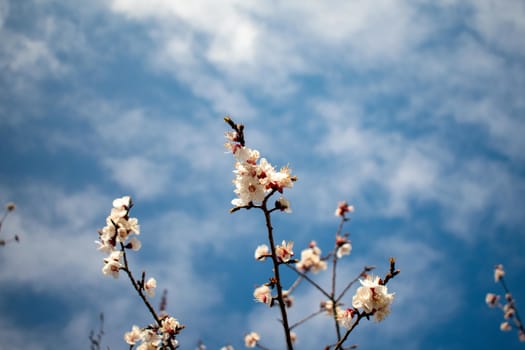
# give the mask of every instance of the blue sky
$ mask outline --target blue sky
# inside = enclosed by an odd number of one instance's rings
[[[392,348],[409,349],[520,349],[516,334],[499,332],[501,314],[483,304],[486,292],[501,292],[491,277],[495,263],[505,265],[508,283],[525,313],[525,215],[525,137],[525,4],[521,1],[349,1],[303,2],[123,0],[106,1],[0,0],[0,200],[17,202],[17,210],[6,222],[0,234],[19,233],[22,241],[0,249],[0,348],[51,349],[57,348],[88,349],[88,331],[97,327],[98,313],[105,312],[105,344],[116,350],[125,347],[121,337],[132,325],[149,323],[148,314],[124,278],[116,280],[101,275],[103,254],[93,244],[115,197],[130,194],[136,203],[133,213],[141,223],[143,249],[131,259],[133,266],[157,278],[159,289],[168,288],[168,310],[187,326],[179,338],[183,349],[193,349],[200,338],[213,350],[229,343],[240,349],[244,332],[259,330],[266,345],[282,348],[276,310],[252,302],[253,287],[266,281],[270,266],[253,261],[253,250],[266,239],[262,217],[253,212],[228,213],[233,193],[233,159],[224,150],[225,114],[246,125],[247,143],[277,166],[289,164],[299,180],[287,194],[294,213],[275,217],[277,239],[294,239],[297,254],[313,238],[327,252],[339,221],[332,215],[338,201],[347,200],[357,207],[349,226],[354,252],[342,262],[339,276],[353,278],[363,265],[375,265],[382,274],[394,255],[402,272],[388,287],[397,294],[392,313],[382,324],[367,323],[359,327],[351,340],[364,349]],[[298,329],[298,349],[322,348],[332,323],[321,317]],[[322,296],[305,286],[298,290],[292,320],[316,308]],[[319,283],[328,283],[328,275],[318,275]]]

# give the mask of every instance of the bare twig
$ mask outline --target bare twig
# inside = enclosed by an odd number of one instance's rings
[[[318,290],[329,299],[330,299],[330,294],[324,290],[321,286],[311,279],[307,274],[300,271],[294,266],[292,266],[288,264],[284,265],[286,266],[294,271],[305,280],[308,282]]]
[[[99,329],[96,335],[95,334],[93,330],[92,329],[89,336],[90,344],[90,349],[93,350],[99,350],[101,349],[101,345],[102,337],[104,334],[103,326],[104,324],[104,314],[100,312],[99,319],[100,323],[99,325]]]
[[[364,276],[368,272],[369,272],[376,268],[373,266],[365,266],[358,276],[349,282],[347,285],[343,290],[336,300],[337,304],[339,302],[346,293],[359,279],[359,278]]]
[[[290,330],[291,330],[302,324],[316,316],[321,314],[325,311],[321,309],[309,315],[297,322],[290,326]]]

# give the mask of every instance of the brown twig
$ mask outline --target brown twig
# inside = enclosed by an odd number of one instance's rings
[[[139,282],[136,281],[129,267],[126,252],[123,243],[120,243],[123,254],[124,267],[121,268],[121,270],[125,271],[129,278],[134,288],[137,292],[144,303],[153,317],[158,326],[161,327],[161,321],[153,307],[148,300],[146,296],[143,292],[143,289]]]
[[[298,276],[291,286],[288,289],[288,294],[291,294],[297,287],[303,279],[303,277],[302,276]]]
[[[325,311],[321,309],[307,316],[290,326],[290,330],[291,330],[302,324],[316,316],[319,315]]]
[[[291,269],[297,273],[297,274],[303,278],[318,290],[329,299],[330,299],[330,294],[324,290],[321,286],[314,281],[306,274],[300,271],[294,266],[292,266],[288,264],[284,265],[288,267]]]
[[[368,318],[373,314],[364,312],[362,313],[358,313],[357,319],[356,320],[352,325],[345,333],[343,337],[335,344],[334,350],[342,349],[343,344],[347,339],[351,332],[356,328],[359,323],[361,319],[365,317]]]
[[[344,224],[347,220],[343,212],[340,222],[336,231],[335,238],[334,248],[332,254],[332,276],[330,297],[329,298],[332,303],[332,310],[333,318],[335,325],[336,333],[338,342],[341,338],[341,335],[339,323],[337,319],[337,301],[335,297],[336,289],[336,275],[337,259],[338,261],[337,254],[338,246],[337,242],[337,238],[341,233]]]
[[[336,300],[337,304],[339,302],[346,293],[353,285],[355,283],[359,280],[359,278],[363,276],[368,272],[369,272],[376,268],[373,266],[365,266],[358,276],[348,283]]]
[[[240,142],[238,143],[243,147],[245,146],[244,129],[244,125],[242,124],[238,124],[234,123],[232,119],[228,116],[226,116],[225,118],[224,116],[224,121],[237,133],[237,137],[236,142]]]
[[[389,280],[396,276],[396,275],[400,273],[400,270],[395,268],[395,258],[391,257],[389,260],[390,264],[390,270],[385,277],[383,283],[385,285],[387,284]]]
[[[290,333],[290,329],[288,321],[287,313],[283,295],[281,277],[280,279],[279,262],[276,252],[276,248],[273,235],[273,228],[271,222],[271,216],[269,211],[267,207],[267,202],[270,197],[277,191],[273,189],[264,199],[261,206],[261,209],[264,213],[268,236],[268,240],[270,245],[271,251],[271,256],[275,278],[275,284],[277,291],[277,298],[281,314],[283,327],[285,334],[286,341],[288,350],[293,350],[293,346]]]

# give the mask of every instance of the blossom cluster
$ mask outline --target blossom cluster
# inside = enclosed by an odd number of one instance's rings
[[[346,215],[346,213],[349,213],[354,211],[354,206],[350,205],[345,201],[342,201],[338,203],[338,206],[335,211],[335,216],[340,216],[344,218]]]
[[[265,284],[263,285],[255,288],[253,295],[255,300],[255,301],[263,303],[269,306],[272,306],[273,300],[272,293],[270,287]]]
[[[287,242],[283,240],[281,245],[277,245],[275,249],[277,258],[279,262],[281,262],[285,263],[289,262],[291,258],[294,254],[293,249],[293,242],[291,241]]]
[[[333,302],[329,300],[321,302],[321,308],[330,316],[335,314],[338,321],[344,328],[351,329],[355,321],[354,316],[359,313],[360,308],[362,311],[362,315],[373,315],[375,321],[380,323],[390,312],[390,306],[394,299],[394,293],[388,293],[387,287],[378,276],[366,275],[364,279],[360,279],[361,286],[357,290],[355,294],[352,298],[352,308],[343,309],[338,306],[334,309]]]
[[[232,152],[236,160],[234,173],[236,178],[233,181],[235,188],[234,192],[238,196],[230,202],[236,207],[242,207],[259,204],[265,199],[267,195],[275,191],[282,193],[284,188],[291,188],[296,178],[291,176],[291,171],[286,165],[277,171],[271,163],[264,158],[260,158],[260,153],[256,150],[248,148],[239,142],[239,133],[235,131],[225,133],[229,142],[225,143],[226,148]],[[276,207],[282,211],[291,212],[290,203],[286,198],[282,197],[277,200]]]
[[[352,306],[357,309],[362,308],[365,313],[373,314],[375,321],[382,321],[390,312],[390,306],[394,298],[394,293],[388,293],[388,288],[378,276],[367,275],[365,279],[360,279],[361,286],[357,290],[352,299]]]
[[[129,212],[133,204],[132,200],[130,196],[124,196],[114,200],[112,209],[106,220],[106,226],[99,231],[99,240],[96,242],[100,251],[110,254],[104,261],[104,265],[101,271],[106,275],[110,275],[118,279],[119,272],[123,266],[122,261],[124,248],[128,249],[137,250],[141,249],[141,242],[134,236],[140,234],[140,227],[136,218],[129,217]]]
[[[311,241],[306,249],[302,250],[300,259],[295,265],[298,270],[305,272],[310,271],[314,273],[327,269],[327,265],[326,261],[322,259],[321,254],[321,249],[317,245],[316,241]]]
[[[252,331],[252,332],[245,334],[244,341],[245,347],[248,348],[253,348],[258,347],[262,349],[267,349],[260,345],[260,339],[261,339],[260,335],[256,332]],[[297,336],[295,332],[290,332],[290,337],[291,335],[292,342],[296,342]],[[231,347],[227,349],[224,346],[221,350],[233,350],[233,347],[230,346]]]
[[[150,326],[146,328],[141,328],[135,325],[132,326],[132,330],[124,334],[124,339],[130,346],[138,345],[137,350],[155,350],[168,348],[165,344],[170,344],[171,348],[175,348],[178,347],[178,342],[175,337],[183,327],[174,317],[166,316],[161,321],[160,327]]]
[[[518,335],[519,342],[525,342],[525,328],[518,314],[515,301],[512,295],[508,289],[504,280],[505,272],[502,264],[495,265],[494,274],[494,281],[501,284],[505,292],[504,299],[504,303],[501,302],[501,297],[494,293],[487,293],[486,296],[485,301],[490,308],[500,308],[503,313],[504,320],[500,325],[500,330],[506,332],[516,328]]]
[[[337,246],[336,253],[336,257],[340,259],[341,258],[345,255],[349,255],[351,253],[352,247],[350,242],[347,237],[339,235],[337,235],[336,240],[336,248]]]
[[[255,348],[257,344],[260,340],[260,335],[256,332],[251,332],[247,334],[246,334],[244,339],[245,343],[245,346],[248,348]]]

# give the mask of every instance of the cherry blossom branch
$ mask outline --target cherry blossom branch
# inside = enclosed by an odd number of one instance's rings
[[[332,303],[332,310],[333,318],[335,325],[336,333],[338,342],[341,338],[340,327],[337,318],[337,302],[335,298],[336,288],[336,277],[337,259],[338,261],[337,253],[338,247],[339,249],[338,242],[338,238],[341,234],[344,223],[348,220],[345,216],[345,213],[342,213],[340,222],[336,231],[335,238],[334,248],[332,254],[332,279],[330,296],[329,298]]]
[[[357,314],[357,318],[347,330],[342,338],[335,344],[334,350],[342,349],[342,346],[347,339],[350,334],[357,326],[361,320],[361,319],[366,317],[368,319],[379,311],[375,308],[367,312],[366,310],[360,311],[355,307],[353,309],[349,309],[352,320],[354,314]],[[383,280],[377,278],[378,284],[380,286],[386,286],[387,282],[394,277],[400,273],[400,270],[395,268],[395,259],[391,257],[389,260],[390,264],[390,268],[388,272]],[[376,289],[376,293],[378,292],[376,288],[373,289]],[[353,302],[354,306],[356,304]]]
[[[525,342],[525,328],[521,319],[514,299],[504,279],[505,272],[502,265],[500,264],[495,266],[494,275],[494,281],[500,283],[505,293],[505,298],[506,304],[504,305],[499,302],[500,296],[489,292],[486,296],[486,302],[490,308],[496,306],[503,311],[505,321],[500,324],[500,331],[509,331],[515,328],[518,330],[518,338],[520,342]],[[513,324],[508,321],[513,321]]]
[[[346,341],[348,337],[357,326],[359,323],[361,319],[366,317],[367,319],[373,314],[364,312],[361,313],[360,314],[358,310],[356,320],[352,325],[345,333],[343,337],[335,344],[334,349],[335,350],[342,349],[342,344]]]
[[[128,277],[133,287],[154,319],[154,323],[143,328],[133,325],[132,330],[124,335],[124,339],[130,346],[130,350],[138,342],[142,342],[139,348],[159,349],[168,349],[173,350],[178,348],[178,342],[176,337],[184,327],[175,318],[165,314],[159,316],[146,295],[153,297],[157,282],[153,277],[145,281],[146,273],[142,272],[141,279],[136,279],[130,268],[127,254],[129,250],[140,250],[141,242],[133,234],[140,235],[140,228],[137,218],[130,218],[129,212],[133,205],[130,195],[113,200],[113,207],[109,215],[106,219],[106,226],[99,231],[98,249],[109,254],[104,260],[103,274],[119,278],[119,271],[124,271]]]
[[[514,315],[516,326],[522,333],[523,334],[525,334],[525,329],[523,323],[520,318],[518,310],[515,305],[515,301],[512,297],[512,295],[507,287],[506,283],[503,277],[501,277],[500,282],[503,287],[505,291],[506,295],[508,295],[510,300],[506,300],[512,305],[512,307],[514,310]]]
[[[356,311],[349,309],[345,312],[339,308],[341,298],[343,297],[348,290],[360,277],[364,277],[366,272],[373,268],[367,267],[352,281],[346,286],[341,294],[336,299],[337,264],[337,260],[343,256],[350,253],[351,249],[351,245],[348,239],[348,234],[341,235],[344,223],[350,220],[346,217],[346,213],[354,210],[353,206],[348,205],[346,202],[340,202],[335,214],[341,217],[338,227],[335,233],[335,241],[333,250],[327,256],[319,259],[324,260],[332,259],[331,289],[330,293],[294,266],[293,270],[328,298],[328,301],[322,304],[322,308],[331,314],[333,320],[337,338],[337,342],[341,340],[341,332],[340,323],[343,319],[343,324],[348,328],[348,315],[353,315]],[[307,253],[304,259],[312,258],[312,253],[316,256],[320,256],[320,251],[316,246],[315,242],[311,242],[309,250],[302,251]],[[308,260],[302,261],[301,267],[309,272],[313,262],[306,262]],[[316,312],[303,319],[307,320],[321,313],[322,312]],[[303,252],[300,259],[303,260]]]
[[[123,256],[124,266],[119,269],[123,270],[127,275],[132,285],[139,295],[141,299],[151,314],[158,326],[160,327],[162,326],[161,321],[152,305],[151,305],[143,291],[144,277],[141,282],[137,282],[133,275],[131,270],[129,268],[127,256],[124,245],[123,243],[120,243],[121,249]]]
[[[328,300],[321,303],[321,307],[332,316],[336,332],[338,348],[342,347],[341,326],[349,330],[345,335],[345,340],[362,317],[374,316],[375,321],[382,321],[389,313],[394,294],[388,292],[385,283],[399,273],[395,268],[392,258],[390,271],[384,280],[365,273],[373,268],[367,267],[355,279],[345,286],[342,293],[337,298],[337,260],[351,253],[352,247],[347,234],[341,234],[344,222],[348,221],[345,214],[354,210],[353,206],[341,201],[335,213],[341,220],[336,231],[334,248],[326,257],[322,257],[321,252],[315,241],[311,241],[306,249],[301,252],[301,260],[291,259],[293,255],[293,242],[283,240],[282,245],[276,245],[270,215],[275,211],[291,212],[290,202],[282,196],[276,201],[274,208],[269,208],[268,203],[271,196],[277,192],[283,193],[283,188],[291,188],[297,178],[291,175],[290,169],[286,166],[277,171],[267,159],[261,157],[258,151],[245,146],[244,127],[233,122],[230,117],[224,117],[225,122],[234,130],[225,134],[228,141],[225,145],[235,158],[234,183],[236,196],[231,202],[234,207],[230,209],[232,213],[241,209],[258,208],[263,212],[267,231],[269,247],[265,244],[257,246],[254,256],[256,260],[263,261],[267,258],[271,258],[273,266],[273,274],[269,281],[254,290],[254,296],[256,300],[271,307],[278,302],[282,318],[281,322],[285,333],[287,348],[292,350],[295,334],[290,331],[323,311],[315,312],[290,327],[286,308],[291,306],[292,300],[290,294],[303,279],[322,293]],[[306,272],[316,273],[327,268],[327,261],[331,258],[331,282],[329,292],[308,276]],[[340,300],[359,277],[364,277],[360,281],[362,285],[352,299],[353,309],[342,310],[339,306]],[[296,272],[298,277],[289,290],[283,291],[280,270],[282,264]],[[255,347],[260,338],[256,331],[245,335],[245,343],[247,347]],[[273,295],[270,288],[275,288],[278,296]],[[355,314],[357,318],[353,321]]]
[[[131,271],[129,267],[127,256],[124,244],[120,243],[121,250],[123,255],[124,266],[119,269],[125,271],[132,285],[139,295],[141,299],[145,305],[152,316],[155,322],[159,328],[163,328],[162,318],[158,316],[153,306],[152,306],[144,292],[145,272],[142,273],[141,281],[136,280]],[[163,341],[162,349],[167,349],[174,350],[178,348],[177,344],[174,337],[186,326],[177,324],[176,328],[169,338]],[[131,345],[130,349],[133,347]]]
[[[275,278],[275,283],[277,291],[277,297],[282,319],[283,328],[285,333],[287,348],[290,350],[294,349],[293,348],[292,340],[290,334],[290,328],[288,322],[288,318],[286,309],[286,305],[284,300],[281,281],[279,267],[280,263],[277,256],[275,244],[273,234],[273,229],[271,221],[271,214],[267,207],[267,202],[270,197],[277,191],[273,189],[265,198],[262,203],[261,209],[264,213],[268,236],[268,240],[270,245],[271,253],[271,258],[272,260]]]
[[[268,208],[268,199],[276,192],[282,193],[284,188],[290,188],[297,177],[291,177],[289,167],[283,167],[279,172],[265,159],[261,157],[258,151],[245,147],[244,125],[235,123],[229,116],[223,119],[234,130],[226,133],[226,137],[228,141],[225,145],[232,153],[236,160],[234,173],[236,174],[234,182],[237,196],[231,203],[235,206],[229,211],[232,213],[241,209],[257,208],[262,210],[265,218],[268,240],[271,252],[270,256],[273,264],[273,277],[270,278],[270,282],[257,288],[253,293],[257,300],[272,306],[275,299],[278,303],[282,319],[281,320],[285,334],[287,349],[292,350],[293,346],[288,322],[286,298],[283,292],[282,283],[280,275],[280,264],[287,264],[293,254],[293,242],[284,243],[281,247],[275,244],[271,219],[271,214],[277,210],[290,212],[289,203],[284,197],[280,197],[275,203],[275,208]],[[277,289],[277,297],[272,296],[269,287]],[[263,260],[269,255],[264,251],[257,259]],[[250,334],[249,342],[258,341],[257,337]],[[267,245],[261,247],[267,250]]]

